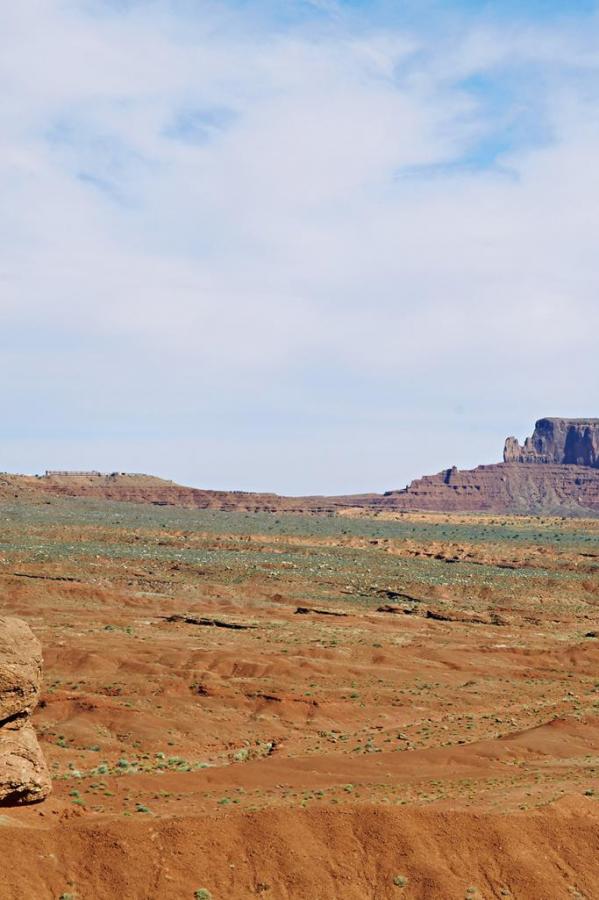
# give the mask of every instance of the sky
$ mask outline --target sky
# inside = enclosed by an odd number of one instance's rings
[[[160,0],[21,0],[0,9],[0,375],[3,387],[0,470],[23,472],[68,468],[149,472],[199,487],[325,494],[403,488],[411,479],[455,464],[462,469],[499,460],[506,435],[527,436],[540,416],[599,416],[599,4],[593,0]]]

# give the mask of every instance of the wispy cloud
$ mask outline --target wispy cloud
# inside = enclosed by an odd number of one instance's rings
[[[0,154],[0,291],[4,335],[14,336],[0,366],[8,391],[7,430],[14,435],[11,462],[43,467],[49,453],[85,456],[80,464],[151,467],[190,481],[285,490],[331,490],[393,487],[424,471],[455,462],[464,465],[496,456],[504,430],[525,429],[535,414],[595,412],[598,383],[593,336],[599,323],[597,258],[599,118],[599,27],[590,4],[571,4],[569,17],[539,19],[533,3],[510,16],[464,2],[436,4],[443,26],[430,26],[405,3],[401,22],[390,4],[348,3],[228,4],[157,0],[106,3],[35,0],[9,5],[0,13],[2,106]],[[18,441],[26,409],[44,408],[31,418],[38,455]],[[448,450],[438,441],[440,421]]]

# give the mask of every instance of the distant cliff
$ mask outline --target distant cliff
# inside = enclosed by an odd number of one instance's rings
[[[471,470],[450,469],[415,480],[403,491],[390,492],[380,501],[369,504],[392,510],[413,510],[475,512],[559,515],[599,515],[599,469],[587,466],[508,462],[481,466]]]
[[[544,418],[537,421],[532,437],[527,437],[522,447],[515,437],[507,437],[504,450],[504,462],[511,462],[529,464],[550,464],[588,466],[594,468],[599,468],[599,419],[582,419]]]
[[[49,496],[72,497],[221,511],[332,514],[351,509],[360,509],[372,512],[439,511],[599,516],[599,419],[544,418],[537,421],[533,435],[526,439],[522,447],[514,436],[506,439],[503,462],[462,471],[454,467],[415,480],[406,488],[377,495],[284,497],[274,494],[209,490],[187,487],[149,476],[120,473],[105,475],[94,472],[51,472],[42,477],[0,474],[0,502],[48,502]]]

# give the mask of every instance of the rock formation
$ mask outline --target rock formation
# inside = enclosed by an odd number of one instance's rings
[[[521,445],[515,437],[506,438],[503,462],[461,472],[455,467],[415,480],[406,488],[381,494],[287,497],[269,493],[209,490],[187,487],[149,476],[119,473],[49,473],[43,476],[0,475],[0,500],[34,502],[42,496],[45,502],[72,497],[150,504],[157,506],[244,512],[331,514],[350,509],[401,511],[418,510],[567,515],[599,515],[599,419],[544,418],[537,421],[533,434]]]
[[[414,481],[404,490],[389,492],[376,505],[396,510],[481,511],[508,513],[572,515],[599,514],[599,419],[542,418],[536,422],[534,433],[521,446],[515,437],[508,437],[505,443],[503,463],[480,466],[472,470],[458,471],[455,467]]]
[[[588,466],[599,469],[599,419],[579,419],[543,418],[536,422],[533,436],[526,439],[522,447],[515,437],[507,437],[504,450],[504,462],[511,462],[529,464],[550,464]]]
[[[476,512],[560,515],[599,515],[599,469],[586,466],[543,464],[525,464],[512,462],[480,466],[472,470],[459,471],[447,470],[415,480],[404,490],[389,492],[372,506],[391,511],[414,510],[433,511]]]
[[[44,799],[51,790],[51,782],[45,761],[30,720],[30,716],[38,701],[41,682],[42,663],[41,646],[25,622],[15,618],[0,616],[0,804],[13,804],[33,802]]]

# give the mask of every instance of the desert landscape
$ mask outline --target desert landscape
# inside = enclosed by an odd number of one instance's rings
[[[3,388],[0,451],[0,900],[599,900],[599,252],[599,0],[6,0],[0,4],[0,366]]]
[[[52,793],[42,803],[5,805],[0,814],[0,849],[5,865],[0,892],[2,899],[195,898],[199,900],[367,898],[586,898],[597,897],[599,828],[599,518],[474,512],[393,510],[353,505],[308,513],[186,508],[174,499],[139,503],[101,495],[110,477],[64,475],[38,479],[4,476],[0,509],[0,614],[26,620],[44,648],[44,684],[32,719],[52,780]],[[151,480],[126,475],[130,489],[145,490]],[[510,462],[532,474],[547,462]]]

